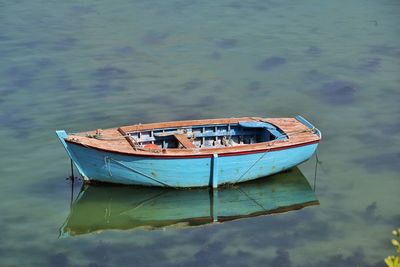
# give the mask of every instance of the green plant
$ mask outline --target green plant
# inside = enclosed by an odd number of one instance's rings
[[[400,245],[398,240],[396,239],[392,239],[392,244],[395,248],[397,252],[398,256],[389,256],[385,258],[385,263],[390,267],[400,267]],[[400,238],[400,228],[392,231],[392,234],[398,238],[399,236]]]

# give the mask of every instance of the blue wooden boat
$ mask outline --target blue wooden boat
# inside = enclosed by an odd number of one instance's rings
[[[321,132],[301,116],[293,118],[268,118],[252,117],[217,119],[183,121],[143,124],[80,133],[68,134],[63,129],[56,132],[66,151],[85,181],[94,181],[127,184],[168,187],[197,187],[208,186],[217,187],[222,184],[242,182],[277,173],[295,166],[309,159],[316,150],[321,137]]]
[[[71,207],[70,214],[60,229],[61,237],[73,236],[107,230],[145,229],[150,230],[168,227],[176,228],[198,226],[217,222],[221,223],[239,219],[281,213],[299,209],[319,203],[305,176],[296,167],[276,175],[247,182],[236,185],[211,189],[198,188],[192,189],[176,189],[156,187],[122,186],[118,185],[108,186],[101,184],[84,185]]]

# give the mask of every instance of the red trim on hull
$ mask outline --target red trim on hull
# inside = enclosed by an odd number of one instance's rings
[[[211,158],[214,154],[184,155],[148,155],[128,153],[108,150],[90,146],[74,142],[68,140],[64,140],[69,143],[105,152],[125,155],[138,157],[153,158],[159,158],[174,159],[207,158]],[[278,147],[267,149],[262,149],[236,152],[218,153],[219,158],[220,157],[235,156],[261,153],[269,151],[276,151],[289,149],[299,147],[315,144],[320,142],[320,139],[315,141],[309,142],[292,145],[288,146]]]

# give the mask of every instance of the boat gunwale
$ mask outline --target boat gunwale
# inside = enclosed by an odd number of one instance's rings
[[[105,130],[114,130],[123,136],[125,136],[129,133],[137,131],[145,131],[155,129],[171,127],[180,127],[195,126],[237,123],[243,121],[257,121],[266,122],[271,124],[288,136],[288,139],[280,140],[275,140],[251,144],[246,144],[238,146],[224,147],[188,148],[181,149],[170,148],[157,151],[148,150],[134,149],[128,151],[102,147],[74,138],[76,135],[69,135],[65,140],[66,142],[97,150],[106,152],[139,157],[162,158],[166,158],[170,159],[175,158],[209,158],[216,154],[220,157],[262,153],[269,151],[275,151],[289,149],[319,143],[321,139],[316,133],[309,129],[311,140],[303,141],[299,140],[295,141],[290,140],[291,136],[285,131],[280,124],[273,121],[276,120],[282,120],[282,122],[296,118],[274,118],[246,117],[234,118],[210,119],[163,122],[156,123],[139,124],[108,129]],[[307,127],[307,126],[296,120],[295,124]]]
[[[70,143],[84,147],[110,153],[114,153],[124,155],[140,157],[161,158],[167,158],[171,159],[174,158],[178,159],[191,158],[211,158],[214,154],[218,154],[219,157],[233,156],[237,156],[241,155],[262,153],[270,151],[276,151],[290,149],[309,145],[316,144],[320,142],[320,140],[318,140],[283,146],[272,147],[268,148],[252,149],[245,149],[249,147],[248,146],[264,144],[269,142],[258,143],[256,144],[244,145],[240,146],[240,151],[225,152],[207,151],[208,150],[222,150],[228,148],[213,148],[191,149],[179,149],[180,151],[184,150],[186,152],[194,152],[198,151],[198,153],[177,154],[173,154],[170,152],[176,152],[171,149],[168,149],[169,154],[158,153],[149,151],[142,151],[138,150],[130,152],[126,152],[122,151],[107,149],[97,147],[70,140],[64,140],[69,143]],[[201,150],[201,154],[199,150]]]

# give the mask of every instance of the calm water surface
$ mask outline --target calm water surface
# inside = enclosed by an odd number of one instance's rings
[[[400,226],[399,197],[400,149],[400,2],[394,0],[317,1],[72,1],[0,1],[0,182],[0,266],[330,266],[383,266],[383,257],[394,253],[390,243],[390,230]],[[77,131],[156,121],[241,116],[285,117],[297,114],[305,116],[323,131],[323,140],[318,151],[321,162],[318,169],[317,196],[321,205],[273,216],[263,216],[197,227],[126,230],[112,230],[63,238],[59,238],[59,230],[70,214],[70,182],[65,180],[69,173],[69,161],[53,130]],[[302,172],[312,183],[315,159],[299,166]]]

